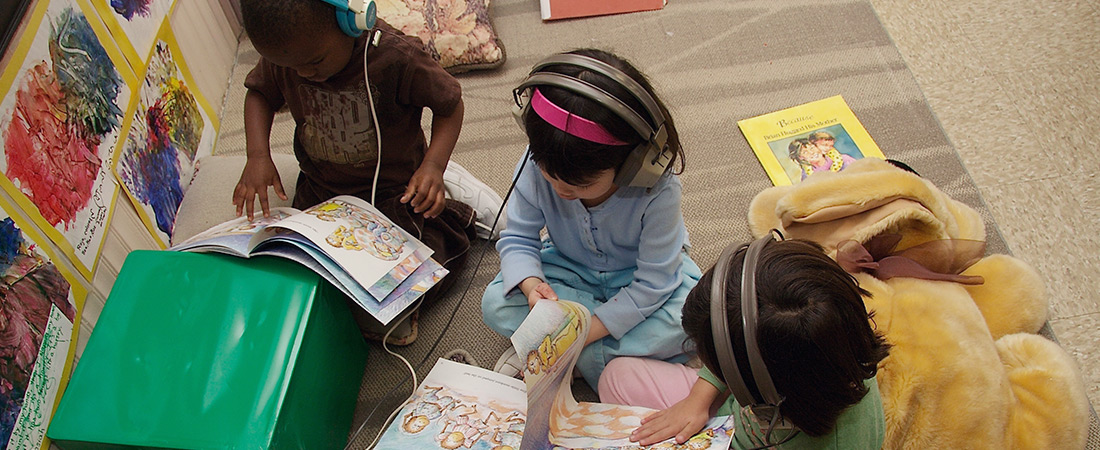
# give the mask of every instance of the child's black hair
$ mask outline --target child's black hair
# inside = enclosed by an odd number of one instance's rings
[[[326,27],[337,28],[334,7],[320,0],[240,0],[242,19],[245,30],[254,45],[271,48],[283,46],[287,42],[304,31],[313,32],[322,30]]]
[[[565,89],[549,86],[537,86],[538,90],[551,102],[575,115],[600,124],[612,135],[627,145],[609,145],[596,143],[570,135],[552,126],[535,113],[525,114],[525,129],[529,139],[531,155],[536,164],[549,175],[570,185],[584,185],[607,169],[618,170],[629,154],[643,139],[628,123],[609,109],[590,99]],[[588,48],[574,50],[567,53],[591,57],[606,63],[625,73],[641,85],[656,102],[665,118],[665,124],[668,135],[668,146],[674,155],[669,167],[679,166],[673,173],[682,173],[684,156],[676,128],[667,108],[656,95],[653,88],[645,76],[625,59],[606,51]],[[569,65],[550,65],[540,71],[561,73],[593,84],[621,100],[648,120],[648,115],[644,107],[629,91],[610,78],[580,67]]]
[[[828,257],[816,243],[798,240],[785,240],[768,244],[761,253],[757,268],[758,328],[757,342],[776,389],[785,399],[780,406],[781,414],[809,436],[823,436],[835,427],[837,418],[846,408],[859,402],[868,392],[863,380],[876,376],[878,363],[888,355],[889,345],[882,336],[873,330],[862,297],[871,295],[858,286],[854,278]],[[697,286],[687,296],[682,314],[682,325],[704,364],[721,378],[711,329],[710,314],[712,267],[700,280]],[[725,292],[729,331],[734,349],[745,349],[741,313],[741,276],[745,250],[732,258]],[[742,350],[736,350],[735,355],[743,379],[752,380],[747,357]],[[754,382],[745,382],[753,390]]]

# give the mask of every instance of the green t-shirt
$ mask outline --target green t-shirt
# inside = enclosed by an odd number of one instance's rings
[[[813,437],[801,432],[780,447],[788,449],[881,449],[885,436],[885,421],[881,398],[876,379],[872,377],[863,381],[869,390],[861,401],[843,411],[838,418],[834,430],[828,434],[818,437]],[[731,394],[716,412],[718,416],[738,414],[739,418],[735,421],[735,433],[730,449],[745,449],[764,445],[763,440],[766,430],[761,430],[757,422],[750,417],[751,411],[747,408],[743,411]],[[724,383],[704,366],[697,374],[723,392],[727,389]],[[786,437],[787,430],[774,430],[771,437],[771,442],[777,442]]]

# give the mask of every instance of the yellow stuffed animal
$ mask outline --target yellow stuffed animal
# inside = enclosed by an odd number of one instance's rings
[[[1036,334],[1047,319],[1047,304],[1041,278],[1030,266],[1008,255],[989,255],[969,266],[961,275],[981,277],[981,285],[898,276],[883,281],[865,272],[855,274],[861,286],[873,295],[864,300],[868,309],[875,311],[874,323],[893,346],[889,356],[881,364],[877,378],[882,395],[887,423],[886,448],[1084,448],[1090,410],[1081,373],[1072,359],[1059,345]],[[778,228],[786,237],[808,239],[820,244],[836,259],[838,244],[850,239],[863,245],[884,234],[901,236],[894,253],[935,241],[950,240],[985,241],[982,218],[971,208],[947,196],[928,181],[879,159],[862,159],[838,173],[818,173],[795,185],[768,188],[756,196],[749,208],[750,231],[757,237]]]

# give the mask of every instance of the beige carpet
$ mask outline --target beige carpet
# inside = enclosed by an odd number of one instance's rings
[[[524,137],[510,116],[511,91],[536,61],[549,54],[579,47],[601,47],[627,57],[648,75],[675,118],[687,153],[684,183],[684,211],[696,261],[704,268],[712,264],[725,244],[750,239],[744,215],[752,196],[771,184],[739,130],[737,120],[838,94],[843,95],[887,157],[903,160],[950,195],[976,208],[986,220],[990,253],[1008,252],[987,208],[908,69],[868,3],[860,1],[722,0],[673,0],[661,11],[545,23],[540,20],[537,0],[495,0],[491,7],[495,26],[506,47],[508,62],[498,70],[460,74],[466,107],[464,130],[453,158],[502,194],[508,186],[513,166],[523,151]],[[443,302],[423,308],[417,342],[397,350],[416,366],[421,379],[437,358],[456,348],[466,349],[480,365],[490,368],[509,343],[481,323],[480,298],[483,288],[498,270],[498,258],[489,245],[475,246],[470,264],[481,266],[459,274],[455,289]],[[413,387],[403,364],[373,344],[370,365],[364,377],[353,429],[366,422],[350,447],[366,448],[390,413],[409,395]],[[258,57],[245,41],[226,104],[217,154],[243,153],[241,79]],[[285,116],[277,119],[272,143],[276,151],[290,152],[290,121]],[[591,399],[591,390],[578,388],[577,396]]]

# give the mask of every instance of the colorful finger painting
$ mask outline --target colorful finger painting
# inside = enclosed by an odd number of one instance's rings
[[[162,247],[167,247],[173,232],[177,211],[194,173],[194,163],[199,157],[211,154],[216,130],[209,107],[197,92],[191,88],[194,84],[180,58],[180,53],[166,22],[149,60],[144,80],[138,92],[138,104],[130,120],[126,140],[120,145],[115,169],[119,180],[135,205],[146,226]]]
[[[111,159],[124,126],[124,111],[131,102],[134,77],[104,28],[97,21],[88,19],[87,8],[72,0],[40,1],[29,19],[26,33],[12,55],[12,61],[23,61],[5,68],[0,84],[4,97],[0,107],[0,134],[4,153],[0,166],[4,176],[0,184],[77,266],[82,275],[90,279],[102,245],[109,217],[119,189],[111,170]]]
[[[136,72],[140,72],[141,68],[147,63],[149,54],[157,39],[157,34],[163,24],[167,20],[176,0],[92,0],[94,6]]]
[[[83,287],[76,283],[68,271],[56,265],[35,239],[38,233],[27,227],[28,222],[10,217],[11,205],[0,200],[0,313],[0,323],[4,323],[4,331],[0,335],[0,448],[45,448],[45,434],[51,417],[66,383],[75,350],[75,324],[79,324],[79,313],[85,294]]]

